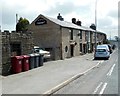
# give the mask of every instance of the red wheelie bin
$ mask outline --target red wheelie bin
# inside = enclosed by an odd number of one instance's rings
[[[28,71],[29,69],[29,60],[30,56],[26,55],[22,55],[23,59],[22,64],[22,71]]]
[[[15,57],[11,57],[11,65],[12,73],[18,73],[22,72],[22,61],[23,57],[21,56],[13,56]]]

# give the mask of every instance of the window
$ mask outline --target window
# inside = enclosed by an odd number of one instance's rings
[[[68,47],[66,45],[65,50],[66,53],[68,51]]]
[[[106,50],[104,49],[97,49],[96,52],[106,52]]]
[[[71,28],[70,35],[70,39],[73,40],[73,30]]]
[[[82,39],[82,30],[78,31],[80,32],[80,39]]]
[[[80,43],[80,52],[82,52],[82,43]]]
[[[87,30],[85,33],[85,41],[88,41],[89,37],[88,38],[89,35]]]

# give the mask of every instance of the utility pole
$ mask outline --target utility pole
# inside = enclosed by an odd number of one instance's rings
[[[95,27],[96,25],[95,34],[95,48],[96,50],[97,42],[97,0],[95,2]]]
[[[1,31],[1,24],[0,26],[0,33]]]
[[[18,14],[16,14],[16,26],[18,22]]]
[[[18,18],[18,14],[16,12],[16,22],[15,29],[17,33],[16,26],[17,28]]]
[[[111,30],[110,32],[110,41],[111,39]]]

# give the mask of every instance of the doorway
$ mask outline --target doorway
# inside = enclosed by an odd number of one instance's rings
[[[83,53],[86,54],[86,44],[83,44]]]
[[[10,46],[11,51],[11,55],[21,55],[21,44],[19,43],[11,43]]]
[[[74,46],[72,45],[70,45],[71,53],[71,57],[75,56],[74,55]]]

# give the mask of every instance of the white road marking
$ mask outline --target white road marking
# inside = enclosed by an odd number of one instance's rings
[[[102,81],[97,87],[93,93],[93,94],[97,94],[96,93],[103,83]]]
[[[107,85],[107,83],[104,83],[104,84],[99,94],[103,94],[104,91]]]
[[[111,75],[116,64],[115,63],[107,74],[107,76],[111,76]]]

